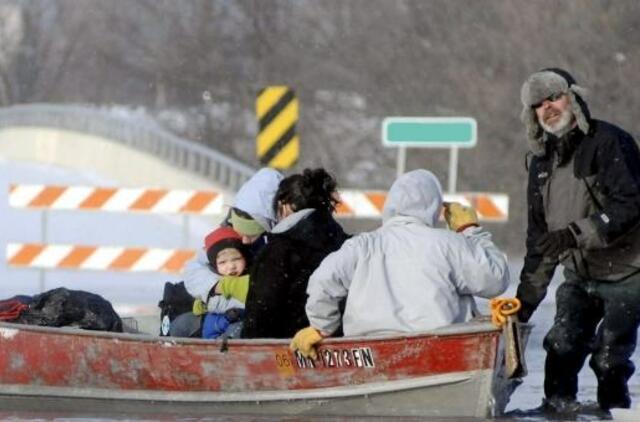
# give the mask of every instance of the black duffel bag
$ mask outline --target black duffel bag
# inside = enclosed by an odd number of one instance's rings
[[[189,294],[185,287],[183,281],[176,283],[166,282],[164,286],[162,299],[158,304],[161,310],[160,319],[160,336],[199,337],[201,333],[200,328],[201,318],[192,314],[193,305],[195,298]],[[179,323],[180,327],[176,327],[174,320],[180,316]],[[194,327],[181,327],[186,324]]]
[[[91,330],[119,332],[123,332],[122,321],[113,308],[110,302],[99,295],[84,291],[61,288],[57,288],[34,296],[28,302],[28,309],[23,310],[16,320],[11,322],[26,324],[55,327],[72,326],[84,329]]]

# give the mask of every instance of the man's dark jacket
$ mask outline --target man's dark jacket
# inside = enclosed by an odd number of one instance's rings
[[[306,290],[310,276],[328,254],[338,249],[348,237],[329,212],[318,210],[313,210],[292,226],[283,230],[281,221],[267,237],[267,244],[256,257],[250,272],[250,286],[245,308],[245,317],[242,338],[290,338],[299,330],[309,325],[305,310],[307,297]],[[301,210],[302,214],[311,210]]]
[[[517,296],[522,302],[523,308],[519,314],[522,320],[527,320],[544,297],[555,268],[559,262],[583,278],[614,282],[624,279],[640,270],[640,155],[637,145],[632,136],[616,126],[603,121],[591,120],[589,133],[585,135],[576,127],[561,139],[549,139],[546,143],[546,152],[539,156],[534,156],[530,164],[527,198],[528,208],[527,252]],[[576,240],[577,246],[556,258],[543,257],[535,246],[544,233],[569,227]]]

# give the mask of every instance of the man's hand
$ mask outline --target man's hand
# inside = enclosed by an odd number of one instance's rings
[[[546,233],[541,237],[537,243],[536,247],[539,252],[546,256],[557,258],[561,253],[570,248],[573,248],[577,246],[576,241],[570,230],[567,228]]]
[[[315,345],[320,342],[323,338],[319,331],[312,327],[307,327],[298,331],[292,340],[289,348],[293,351],[298,350],[304,357],[316,359],[317,355]]]
[[[468,227],[478,225],[478,218],[474,208],[466,206],[456,202],[445,202],[443,205],[445,210],[444,213],[444,217],[450,229],[457,232],[461,232]]]

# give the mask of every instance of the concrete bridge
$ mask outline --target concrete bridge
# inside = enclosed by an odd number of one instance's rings
[[[146,248],[151,251],[180,248],[196,249],[202,246],[203,235],[218,224],[222,215],[155,214],[149,213],[65,212],[20,210],[9,206],[7,184],[25,182],[11,174],[11,168],[20,168],[20,162],[45,164],[93,175],[114,185],[109,187],[138,188],[152,187],[182,190],[212,190],[223,194],[224,204],[231,204],[238,187],[251,176],[255,170],[225,155],[170,134],[151,119],[134,113],[79,106],[32,104],[0,108],[0,158],[6,159],[6,171],[0,173],[6,185],[0,187],[0,212],[3,224],[0,234],[1,253],[9,255],[9,244],[40,244],[48,247],[62,244],[64,248],[79,246],[104,247],[110,250]],[[77,271],[36,267],[9,268],[8,259],[0,259],[0,299],[17,294],[33,294],[55,287],[64,286],[71,289],[92,291],[110,300],[122,315],[137,311],[125,310],[143,308],[155,314],[165,280],[180,280],[155,272],[101,271]]]
[[[75,169],[95,172],[118,182],[121,186],[140,187],[149,186],[182,189],[211,189],[222,191],[229,198],[256,170],[216,151],[182,139],[161,128],[156,122],[145,116],[137,116],[133,113],[71,105],[29,104],[0,108],[0,157],[15,160],[35,161]]]

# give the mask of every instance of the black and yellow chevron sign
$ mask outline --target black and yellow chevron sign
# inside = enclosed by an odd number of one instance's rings
[[[263,165],[278,169],[287,169],[293,166],[297,161],[299,153],[299,138],[296,132],[296,125],[298,120],[299,110],[298,100],[293,90],[286,86],[269,86],[259,92],[256,101],[256,113],[259,124],[259,129],[256,142],[257,157]]]

